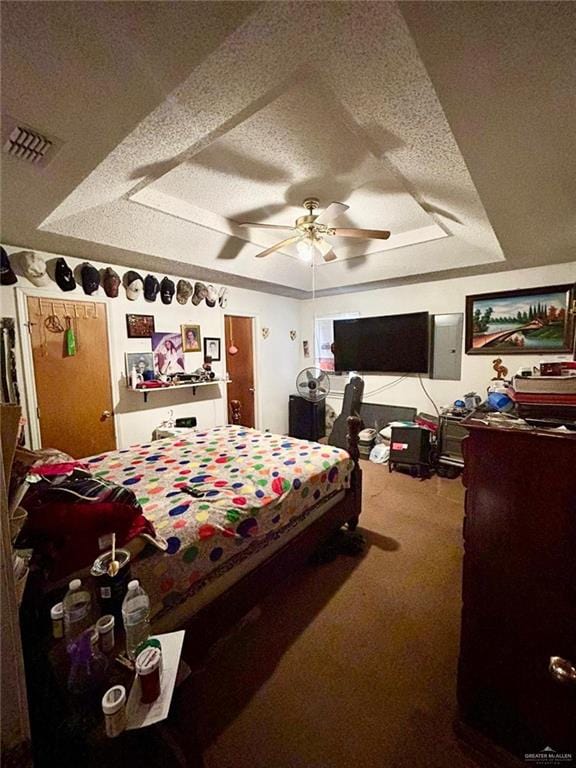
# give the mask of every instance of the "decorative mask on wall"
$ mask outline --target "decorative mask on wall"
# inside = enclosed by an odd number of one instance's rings
[[[262,327],[261,331],[262,333],[262,337],[265,339],[267,339],[269,335],[270,331],[270,328],[268,327]]]

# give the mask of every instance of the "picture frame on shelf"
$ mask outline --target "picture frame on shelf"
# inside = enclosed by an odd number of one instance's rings
[[[184,353],[193,352],[202,352],[201,339],[201,331],[199,325],[189,324],[183,324],[181,327],[181,339],[182,349]]]
[[[153,315],[126,314],[126,320],[127,334],[128,338],[151,338],[155,330],[155,320]]]
[[[145,380],[152,379],[154,378],[154,360],[153,351],[147,352],[125,352],[126,366],[126,376],[128,381],[130,381],[130,376],[133,365],[136,369],[137,373],[142,375]]]
[[[205,337],[203,341],[204,347],[204,358],[210,357],[212,362],[221,362],[221,339],[214,337]]]
[[[575,292],[573,283],[539,288],[521,289],[466,296],[466,354],[549,354],[572,353],[574,343],[574,316],[573,309]]]

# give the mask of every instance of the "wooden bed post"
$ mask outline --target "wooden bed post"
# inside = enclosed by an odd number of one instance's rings
[[[359,434],[362,424],[361,419],[357,416],[350,416],[347,420],[348,427],[347,440],[347,449],[350,456],[354,463],[351,478],[351,488],[352,494],[353,514],[347,523],[349,530],[354,531],[358,524],[362,501],[362,470],[359,463]]]
[[[240,425],[241,415],[241,404],[239,400],[234,400],[234,399],[230,401],[231,413],[231,418],[232,424],[236,425]]]

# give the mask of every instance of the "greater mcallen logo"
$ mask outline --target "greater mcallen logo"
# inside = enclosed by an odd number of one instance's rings
[[[552,747],[547,746],[537,753],[526,753],[524,756],[525,761],[529,762],[535,765],[565,765],[572,762],[573,758],[572,753],[562,753],[556,752]]]

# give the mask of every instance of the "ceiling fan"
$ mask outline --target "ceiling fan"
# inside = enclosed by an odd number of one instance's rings
[[[297,218],[293,226],[276,225],[247,222],[238,223],[240,227],[293,232],[291,236],[255,255],[261,258],[292,244],[296,244],[299,256],[306,261],[311,260],[316,249],[321,255],[325,262],[330,262],[338,258],[330,242],[324,238],[336,236],[365,239],[386,239],[390,238],[390,232],[385,230],[373,230],[353,228],[341,228],[329,226],[332,222],[348,210],[349,206],[333,201],[319,216],[312,213],[320,206],[317,198],[310,197],[303,200],[303,207],[307,210],[308,214]]]

